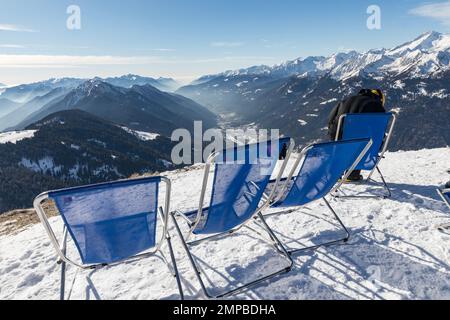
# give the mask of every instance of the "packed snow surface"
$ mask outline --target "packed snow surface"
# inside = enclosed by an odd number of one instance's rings
[[[323,248],[294,257],[296,265],[292,271],[257,286],[232,298],[250,299],[450,299],[450,236],[437,231],[436,226],[450,221],[450,211],[437,195],[436,188],[450,178],[448,174],[450,153],[449,148],[411,152],[388,153],[380,166],[393,190],[393,196],[390,200],[372,199],[332,200],[331,203],[351,232],[352,237],[348,244]],[[0,299],[58,299],[60,273],[53,248],[41,225],[34,225],[18,234],[0,237]],[[68,266],[66,294],[72,299],[175,299],[179,297],[175,279],[170,275],[161,259],[154,257],[103,269],[83,271]],[[227,289],[279,268],[286,263],[261,236],[243,228],[239,233],[219,241],[206,243],[195,247],[193,252],[200,260],[207,284]],[[318,201],[291,213],[268,218],[268,223],[288,248],[297,248],[341,236],[338,226],[322,202]],[[194,209],[199,199],[203,170],[200,164],[187,171],[166,173],[173,183],[171,209],[183,210]],[[170,223],[170,231],[186,297],[191,300],[204,298],[174,226]],[[346,192],[380,192],[373,186],[345,185]],[[57,232],[63,230],[60,217],[49,220]],[[70,242],[69,255],[77,259],[76,251]],[[180,220],[183,231],[187,230],[186,225]],[[167,245],[162,250],[168,258]]]
[[[0,144],[12,143],[15,144],[19,141],[30,138],[33,138],[37,130],[26,130],[22,131],[15,131],[0,133]]]

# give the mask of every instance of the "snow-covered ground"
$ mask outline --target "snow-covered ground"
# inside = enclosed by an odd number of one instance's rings
[[[134,135],[138,138],[143,141],[148,141],[157,139],[160,135],[159,134],[146,132],[133,130],[126,127],[121,127],[123,130],[129,133]]]
[[[235,297],[247,299],[450,299],[450,236],[437,231],[435,225],[450,222],[450,212],[439,198],[435,190],[437,186],[450,179],[449,168],[450,148],[412,152],[389,153],[381,166],[393,190],[393,198],[389,200],[333,200],[332,204],[352,233],[352,238],[347,245],[327,247],[295,257],[295,268],[289,273],[273,279]],[[41,225],[34,225],[18,234],[0,237],[0,299],[58,299],[59,271],[51,245]],[[95,271],[77,271],[72,267],[68,268],[67,292],[71,299],[178,299],[176,280],[169,275],[166,267],[161,260],[155,257]],[[195,248],[193,253],[202,260],[202,267],[210,282],[219,287],[226,288],[278,268],[286,262],[258,235],[244,230],[236,235],[217,242],[206,243]],[[288,215],[278,215],[267,220],[288,247],[293,248],[340,236],[337,226],[320,201]],[[186,172],[168,173],[173,182],[172,209],[184,210],[196,207],[201,186],[202,166],[195,166]],[[186,296],[190,299],[203,299],[204,297],[172,224],[170,230]],[[60,218],[51,218],[52,225],[58,230],[62,228]],[[355,189],[370,190],[373,187],[359,187]],[[71,245],[70,254],[76,254]]]
[[[15,131],[0,133],[0,144],[12,143],[15,144],[19,141],[30,138],[34,137],[34,136],[37,131],[38,130],[25,130],[21,131]]]

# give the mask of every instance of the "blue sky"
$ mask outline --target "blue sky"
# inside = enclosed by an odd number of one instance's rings
[[[186,82],[202,75],[259,64],[276,64],[286,60],[313,55],[327,55],[337,51],[353,49],[361,51],[381,47],[391,47],[413,39],[422,33],[431,30],[450,33],[450,1],[382,0],[299,1],[295,0],[124,0],[0,0],[0,83],[13,84],[35,81],[52,77],[73,76],[82,77],[105,76],[133,73],[150,76],[170,76]],[[366,26],[368,15],[366,11],[370,4],[377,4],[382,10],[382,30],[369,30]],[[81,8],[81,30],[70,31],[66,28],[67,7],[74,4]]]

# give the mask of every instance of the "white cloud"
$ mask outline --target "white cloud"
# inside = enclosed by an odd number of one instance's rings
[[[417,7],[409,11],[410,14],[418,16],[431,18],[439,21],[445,25],[450,25],[450,1],[444,1],[446,2],[431,3],[425,4]]]
[[[168,59],[155,56],[131,56],[127,57],[123,56],[86,56],[64,55],[28,55],[0,54],[0,68],[51,68],[74,67],[110,65],[135,65],[158,64],[186,64],[199,63],[232,62],[243,61],[241,62],[256,61],[272,61],[276,58],[271,57],[255,56],[230,56],[211,58],[187,59]]]
[[[60,55],[11,55],[5,54],[0,56],[0,67],[49,67],[72,66],[107,65],[131,65],[153,63],[157,61],[157,57],[130,57],[108,56],[82,56]]]
[[[26,47],[22,45],[10,44],[0,44],[0,48],[16,49],[19,49],[24,48]]]
[[[34,30],[20,26],[11,24],[0,24],[0,31],[4,31],[19,32],[36,32],[38,31]]]
[[[244,45],[244,43],[242,42],[212,42],[210,45],[213,47],[225,47],[229,48],[234,47],[240,47]]]

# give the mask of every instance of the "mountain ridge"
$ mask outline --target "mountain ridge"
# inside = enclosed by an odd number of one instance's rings
[[[381,88],[387,96],[387,109],[399,112],[397,124],[391,144],[391,150],[414,150],[431,147],[444,147],[450,145],[450,129],[443,119],[450,119],[450,36],[434,32],[427,32],[411,41],[390,49],[372,49],[363,54],[354,51],[334,54],[328,57],[311,57],[291,61],[272,67],[261,66],[226,72],[213,76],[205,76],[193,84],[180,88],[177,92],[198,102],[222,117],[221,122],[230,127],[253,125],[268,129],[280,129],[283,134],[293,137],[298,143],[305,144],[327,140],[327,116],[339,101],[358,93],[361,88]],[[254,74],[255,70],[262,74]]]
[[[191,131],[193,126],[193,122],[197,120],[204,122],[205,127],[209,128],[215,126],[216,122],[215,115],[199,104],[187,98],[174,94],[163,92],[150,85],[134,86],[130,88],[118,87],[97,79],[92,79],[82,83],[77,87],[69,92],[61,99],[45,106],[29,116],[17,125],[14,129],[22,129],[30,124],[56,112],[73,109],[83,110],[101,118],[118,124],[122,124],[135,130],[147,131],[170,136],[174,129],[185,128]]]
[[[20,103],[26,103],[38,96],[45,95],[55,88],[62,87],[72,89],[84,82],[92,79],[77,78],[66,77],[62,78],[51,78],[46,80],[4,88],[0,95],[1,98],[7,98],[10,100]],[[157,79],[151,77],[147,77],[131,74],[121,76],[104,78],[96,77],[93,79],[107,82],[116,86],[126,87],[130,87],[136,84],[149,84],[157,88],[162,91],[174,91],[180,86],[174,79],[161,77]]]
[[[335,53],[329,56],[312,56],[291,60],[272,66],[263,65],[235,70],[226,71],[218,74],[206,75],[194,81],[191,85],[201,84],[219,77],[227,77],[247,75],[269,75],[280,78],[294,75],[307,76],[322,76],[329,73],[334,79],[344,80],[354,76],[365,74],[380,76],[396,76],[409,69],[415,67],[416,76],[425,76],[430,72],[437,73],[443,67],[450,70],[450,34],[445,34],[434,31],[429,31],[412,40],[390,49],[373,49],[363,52],[352,51]],[[420,65],[415,64],[418,58],[427,60]],[[437,52],[446,52],[445,56],[438,57]]]

